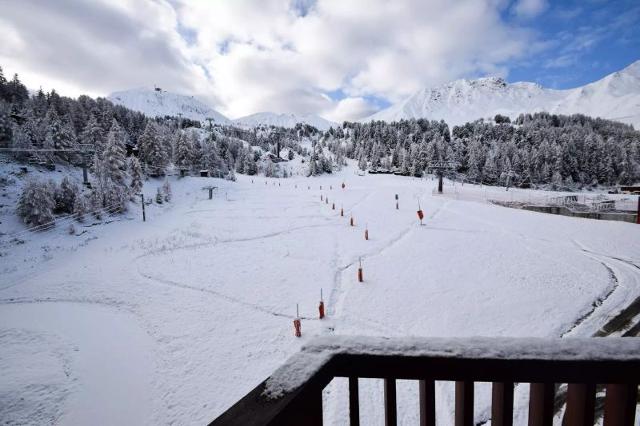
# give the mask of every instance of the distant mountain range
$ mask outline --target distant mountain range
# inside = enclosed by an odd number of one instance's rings
[[[522,113],[543,111],[561,114],[572,114],[577,113],[619,121],[633,125],[640,130],[640,60],[619,71],[611,74],[595,82],[574,89],[560,90],[545,88],[536,83],[524,82],[508,83],[500,77],[490,77],[471,80],[461,79],[436,87],[422,89],[402,101],[359,121],[365,122],[372,120],[397,121],[401,119],[424,118],[435,120],[445,120],[450,126],[462,124],[481,118],[492,118],[497,114],[506,115],[513,119]],[[144,113],[150,116],[179,115],[204,122],[209,118],[220,124],[233,124],[244,127],[272,126],[293,127],[298,123],[306,123],[322,130],[339,125],[314,114],[282,114],[270,112],[262,112],[231,120],[193,96],[175,94],[161,90],[141,88],[113,93],[107,97],[113,102]]]
[[[308,124],[322,130],[327,130],[331,127],[337,127],[337,123],[329,121],[317,115],[311,114],[298,115],[296,114],[280,114],[269,112],[261,112],[233,120],[234,124],[244,127],[248,127],[267,126],[271,125],[290,128],[294,127],[298,123],[303,123]]]
[[[546,111],[551,113],[566,114],[577,113],[619,121],[634,125],[634,129],[640,129],[640,60],[619,71],[611,74],[595,82],[574,89],[560,90],[545,88],[535,83],[521,82],[509,84],[501,78],[493,77],[470,80],[463,79],[432,88],[424,88],[400,102],[361,120],[366,121],[374,120],[397,121],[401,119],[422,118],[437,120],[445,120],[450,126],[462,124],[481,118],[493,118],[497,113],[514,118],[521,113]]]
[[[138,88],[124,91],[115,92],[106,97],[112,102],[143,113],[149,116],[180,116],[205,123],[208,118],[212,118],[214,123],[223,124],[233,124],[244,127],[277,126],[293,128],[298,123],[305,123],[313,126],[321,130],[326,130],[332,126],[338,125],[319,116],[310,114],[303,115],[289,114],[280,114],[269,112],[262,112],[231,120],[193,96],[188,96],[176,94],[159,89]]]

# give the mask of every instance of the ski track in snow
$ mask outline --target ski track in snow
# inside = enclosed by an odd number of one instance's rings
[[[209,294],[225,300],[231,303],[270,315],[284,318],[295,319],[295,316],[267,309],[259,305],[250,303],[238,298],[233,297],[209,288],[199,287],[174,281],[167,279],[154,276],[141,271],[138,261],[146,257],[154,255],[172,253],[180,250],[200,248],[217,245],[262,240],[272,238],[305,229],[317,228],[331,226],[337,226],[330,224],[322,224],[320,225],[308,225],[300,226],[257,236],[233,239],[208,241],[204,242],[163,249],[159,249],[139,256],[134,260],[138,274],[147,280],[165,285],[187,290]],[[300,316],[301,319],[310,320],[317,320],[317,318]]]
[[[575,240],[571,240],[572,244],[567,247],[572,248],[581,254],[603,266],[608,273],[610,278],[610,283],[605,290],[603,294],[597,297],[591,304],[592,308],[586,313],[577,318],[565,331],[560,334],[560,337],[564,337],[571,333],[586,321],[599,312],[598,308],[604,305],[607,300],[612,296],[621,283],[614,271],[615,267],[606,261],[602,260],[603,257],[610,260],[612,259],[624,263],[634,268],[640,269],[640,267],[629,260],[592,252],[587,249]],[[500,232],[514,236],[522,240],[533,240],[548,243],[554,242],[543,238],[535,238],[519,232],[508,230],[502,227],[498,227],[493,223],[471,216],[472,220],[482,223],[493,228]],[[534,248],[528,245],[529,249],[538,253],[540,257],[551,258],[544,252]],[[610,308],[609,312],[622,309],[626,306]],[[602,317],[607,317],[605,312]]]
[[[335,332],[336,325],[335,320],[339,321],[344,319],[343,315],[349,315],[342,312],[344,302],[348,289],[343,286],[344,281],[343,276],[347,271],[359,263],[360,259],[365,260],[371,259],[381,255],[398,245],[416,229],[421,227],[413,222],[395,236],[390,239],[383,245],[378,247],[371,251],[357,257],[353,258],[344,265],[337,268],[334,273],[333,286],[329,300],[329,306],[327,310],[328,315],[332,320],[332,324],[325,328],[331,333]],[[349,321],[361,324],[378,331],[391,332],[392,328],[374,320],[358,318],[351,315]],[[438,206],[428,218],[430,220],[436,217],[450,202],[446,201]],[[370,192],[367,196],[363,197],[357,204],[365,201],[374,192]],[[334,258],[334,268],[337,264],[337,254]]]
[[[601,298],[594,301],[593,308],[589,314],[593,314],[595,310],[604,304],[620,286],[620,281],[614,271],[616,267],[615,263],[620,264],[630,272],[634,283],[626,286],[630,288],[640,288],[640,266],[629,260],[592,251],[576,240],[571,240],[576,247],[587,256],[601,263],[609,272],[614,283],[613,287]],[[617,305],[610,308],[602,317],[608,319],[615,317],[614,312],[619,313],[628,306],[625,302],[624,306]],[[590,315],[578,320],[574,327],[565,334],[569,333],[574,328],[586,320]],[[632,303],[640,297],[637,294]]]

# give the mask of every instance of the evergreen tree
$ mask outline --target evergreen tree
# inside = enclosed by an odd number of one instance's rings
[[[105,177],[114,185],[126,187],[126,134],[120,126],[118,122],[114,119],[106,140],[106,145],[102,156],[104,160],[104,169]]]
[[[7,145],[12,138],[13,131],[12,122],[10,116],[10,108],[8,104],[6,104],[0,100],[0,145]]]
[[[172,191],[171,186],[168,180],[169,179],[165,179],[162,189],[164,201],[169,202],[171,201],[172,197]]]
[[[184,170],[191,170],[193,162],[193,146],[191,145],[191,141],[184,131],[178,129],[177,133],[175,154],[175,158],[174,162],[179,169]]]
[[[30,180],[25,186],[19,198],[17,209],[17,213],[27,225],[38,226],[49,224],[53,226],[52,222],[54,218],[53,212],[55,207],[55,202],[52,189],[53,184],[49,182],[45,182],[38,180]]]
[[[83,144],[88,145],[94,148],[95,152],[101,155],[104,149],[105,145],[105,134],[103,128],[99,124],[94,114],[91,114],[85,126],[80,135],[80,143]]]
[[[129,174],[131,177],[131,181],[129,186],[130,190],[130,193],[134,195],[140,193],[143,186],[143,175],[141,166],[139,161],[136,157],[132,157],[129,161]]]
[[[157,124],[150,120],[138,140],[138,144],[140,156],[146,167],[148,175],[157,177],[164,175],[166,167],[168,163],[168,154],[165,148],[164,141]]]
[[[69,214],[74,213],[74,206],[76,198],[80,196],[80,190],[77,184],[71,181],[66,175],[62,180],[59,187],[57,187],[54,193],[55,207],[55,212],[67,213]]]

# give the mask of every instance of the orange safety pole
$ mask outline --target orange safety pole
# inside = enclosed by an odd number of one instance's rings
[[[420,205],[420,203],[418,200],[418,206],[419,208],[417,212],[418,217],[420,221],[420,224],[423,225],[423,219],[424,215]]]
[[[301,322],[299,316],[298,304],[296,304],[296,317],[293,322],[294,326],[294,333],[295,337],[301,337]]]
[[[325,316],[325,310],[322,293],[322,288],[321,291],[321,296],[319,306],[319,319],[323,319]]]
[[[369,238],[368,227],[366,227],[364,235],[365,240],[369,240]]]
[[[363,271],[361,257],[359,260],[358,277],[358,281],[362,283],[363,281]]]

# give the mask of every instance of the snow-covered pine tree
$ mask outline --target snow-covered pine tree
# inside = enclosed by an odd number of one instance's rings
[[[79,194],[75,197],[73,207],[73,213],[75,217],[79,222],[83,222],[86,214],[88,210],[88,202],[85,196]]]
[[[193,149],[190,138],[185,131],[179,129],[176,133],[175,154],[174,164],[181,170],[188,171],[192,169],[193,161]]]
[[[109,180],[114,185],[126,187],[126,141],[127,136],[115,118],[113,119],[112,124],[107,136],[105,148],[102,154],[104,165],[105,178]]]
[[[140,154],[140,158],[145,165],[148,175],[156,177],[164,175],[166,167],[168,163],[168,154],[165,148],[163,135],[160,134],[160,130],[158,126],[155,122],[149,120],[143,132],[138,139],[138,145]]]
[[[47,224],[53,225],[55,202],[52,187],[52,183],[34,179],[27,182],[19,198],[17,208],[17,213],[23,220],[27,224],[31,226],[39,226]]]
[[[141,190],[143,186],[143,175],[141,166],[139,160],[135,157],[131,157],[129,161],[129,175],[131,176],[131,180],[129,185],[130,193],[133,195],[138,194]]]
[[[129,197],[127,189],[125,186],[115,184],[110,181],[103,190],[104,209],[106,213],[121,213],[127,210],[127,204]]]
[[[79,137],[81,145],[82,144],[88,145],[94,148],[95,152],[101,155],[104,149],[105,145],[105,134],[103,129],[98,122],[94,114],[91,114]]]
[[[157,192],[155,198],[156,203],[158,204],[162,204],[164,200],[164,196],[163,195],[160,187],[157,187]]]
[[[75,199],[80,196],[80,190],[77,184],[71,181],[67,175],[62,180],[60,184],[56,189],[54,194],[55,204],[55,211],[57,212],[70,214],[74,212]]]
[[[12,138],[13,130],[11,121],[10,116],[10,106],[0,99],[0,145],[4,145],[9,143]]]
[[[64,120],[61,126],[57,138],[57,149],[64,150],[71,150],[76,148],[76,144],[77,142],[74,128],[68,120]],[[58,158],[64,161],[71,162],[76,162],[79,158],[77,152],[61,151],[56,153]]]
[[[25,131],[24,126],[16,126],[13,132],[12,144],[12,148],[20,150],[13,153],[14,158],[19,161],[25,161],[28,157],[28,153],[23,150],[28,150],[33,148],[31,141],[28,135]]]
[[[250,147],[249,150],[246,154],[244,160],[244,173],[250,176],[254,175],[257,173],[258,169],[253,153],[253,152]]]
[[[171,201],[172,197],[172,191],[171,186],[167,178],[165,181],[162,187],[163,197],[164,197],[164,201],[169,202]]]

